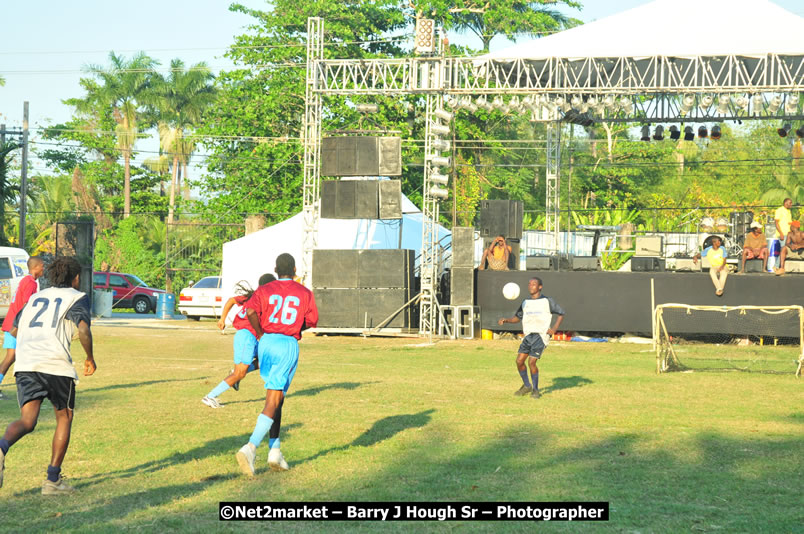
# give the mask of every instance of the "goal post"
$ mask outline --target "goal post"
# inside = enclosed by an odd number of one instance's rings
[[[732,370],[756,372],[781,373],[793,372],[800,378],[804,361],[804,306],[704,306],[673,303],[655,305],[653,312],[653,339],[657,363],[657,373],[677,371]]]

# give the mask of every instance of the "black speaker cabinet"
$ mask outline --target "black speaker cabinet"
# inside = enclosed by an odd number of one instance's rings
[[[450,272],[450,302],[452,306],[461,305],[474,305],[474,269],[467,267],[453,267]]]
[[[744,212],[731,212],[729,218],[731,227],[729,230],[729,234],[736,236],[745,236],[749,231],[751,222],[753,222],[753,212],[748,211]]]
[[[545,271],[553,269],[551,257],[547,256],[527,256],[526,259],[526,270],[531,271]]]
[[[482,200],[480,208],[480,235],[483,237],[495,237],[499,235],[512,239],[521,239],[522,235],[523,211],[523,203],[520,201],[508,200]]]
[[[400,311],[396,311],[406,304],[410,297],[410,291],[404,288],[394,289],[371,289],[361,288],[356,292],[359,296],[358,321],[357,327],[376,327],[391,315],[397,312],[384,326],[395,328],[406,328],[411,326],[411,307],[407,306]]]
[[[361,180],[355,182],[355,218],[362,219],[375,219],[379,218],[379,208],[378,201],[379,197],[378,190],[378,181],[374,180]]]
[[[331,250],[319,249],[313,251],[313,270],[312,275],[314,287],[321,288],[358,288],[358,250]]]
[[[355,289],[335,289],[315,288],[313,292],[319,314],[318,327],[325,327],[354,328],[363,325],[359,318],[359,292]]]
[[[336,210],[337,218],[346,219],[351,219],[355,218],[356,210],[356,181],[349,180],[337,182]]]
[[[378,182],[379,200],[379,219],[402,219],[402,211],[401,180],[384,180]]]
[[[573,256],[571,259],[572,271],[596,271],[600,270],[600,259],[596,256]]]
[[[358,274],[358,287],[365,288],[410,288],[412,284],[415,255],[413,250],[405,249],[390,249],[386,250],[358,250],[357,270]]]
[[[631,258],[631,272],[665,272],[665,261],[660,257],[635,257],[637,256]]]
[[[750,259],[745,262],[745,269],[746,273],[763,273],[762,266],[763,262],[762,259]]]
[[[453,227],[452,232],[452,267],[474,267],[474,228],[470,227]]]
[[[338,218],[337,207],[337,195],[339,182],[335,180],[322,180],[320,185],[321,201],[321,218]]]

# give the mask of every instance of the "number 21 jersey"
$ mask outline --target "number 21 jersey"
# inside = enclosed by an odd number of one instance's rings
[[[265,333],[277,333],[282,334],[300,339],[303,328],[311,328],[317,325],[318,313],[312,292],[301,284],[289,279],[279,279],[259,287],[245,305],[245,308],[253,309],[258,313],[261,327]]]

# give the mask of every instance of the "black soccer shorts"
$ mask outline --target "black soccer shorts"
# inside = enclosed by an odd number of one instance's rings
[[[48,398],[56,410],[62,410],[67,409],[74,410],[75,400],[75,379],[68,377],[36,372],[15,372],[18,403],[21,409],[29,401]]]

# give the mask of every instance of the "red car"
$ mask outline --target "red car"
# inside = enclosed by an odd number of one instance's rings
[[[151,288],[135,275],[112,272],[103,272],[95,271],[93,275],[93,285],[95,290],[113,290],[113,308],[132,308],[138,313],[148,313],[156,310],[157,294],[164,294],[165,290]]]

